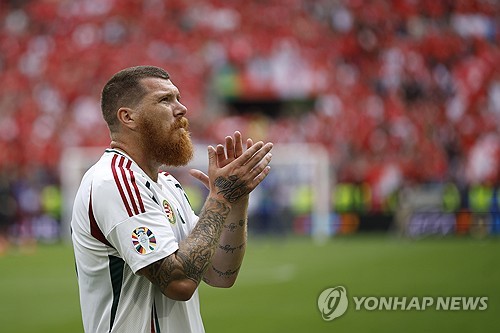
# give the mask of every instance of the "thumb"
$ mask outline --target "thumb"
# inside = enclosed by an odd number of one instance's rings
[[[206,174],[199,170],[195,169],[190,169],[189,172],[189,174],[193,177],[197,179],[204,184],[207,189],[209,188],[209,178]]]

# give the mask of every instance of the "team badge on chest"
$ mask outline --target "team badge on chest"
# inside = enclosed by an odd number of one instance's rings
[[[173,210],[171,206],[167,200],[163,200],[163,207],[168,219],[171,224],[175,224],[176,222],[176,218]]]
[[[140,227],[135,229],[132,233],[132,242],[135,249],[138,253],[143,254],[147,254],[154,251],[156,247],[156,239],[152,231],[145,227]]]

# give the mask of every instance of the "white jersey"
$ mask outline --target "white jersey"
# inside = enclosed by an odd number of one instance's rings
[[[160,173],[157,182],[152,181],[129,156],[119,151],[108,148],[98,162],[87,171],[83,178],[75,199],[71,224],[80,296],[80,301],[85,332],[97,333],[102,332],[204,332],[199,306],[198,291],[186,302],[172,300],[163,295],[159,289],[146,278],[135,274],[138,270],[175,252],[178,248],[178,242],[187,237],[197,222],[198,218],[193,211],[181,186],[174,177],[166,173]]]

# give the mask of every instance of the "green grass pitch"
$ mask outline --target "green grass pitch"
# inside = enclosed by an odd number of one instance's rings
[[[497,332],[500,325],[500,237],[482,239],[449,237],[414,240],[401,239],[384,235],[334,237],[323,245],[314,244],[309,238],[251,238],[237,284],[232,289],[216,289],[203,285],[200,291],[202,313],[207,332],[277,332]],[[44,245],[29,253],[13,248],[0,259],[0,331],[8,333],[42,332],[82,332],[72,249],[69,245]],[[323,321],[317,306],[317,297],[325,288],[344,285],[350,298],[354,296],[393,296],[406,297],[489,296],[487,311],[438,311],[434,309],[403,311],[356,311],[352,301],[344,315],[329,322]]]

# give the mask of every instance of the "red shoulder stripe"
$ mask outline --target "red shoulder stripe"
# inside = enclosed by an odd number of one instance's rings
[[[118,157],[118,155],[114,155],[116,156],[113,156],[111,168],[113,173],[114,179],[121,197],[125,207],[128,213],[129,217],[133,216],[129,203],[128,203],[119,178],[116,168],[117,168],[116,163],[116,161]]]
[[[122,179],[125,185],[129,199],[132,204],[133,209],[134,213],[133,215],[135,215],[139,214],[139,212],[137,206],[136,201],[133,196],[129,182],[127,177],[126,174],[125,168],[123,166],[125,159],[125,157],[121,157],[119,164],[120,172],[121,170]],[[128,170],[131,164],[131,161],[129,160],[126,166]]]
[[[112,170],[114,179],[127,212],[130,217],[145,212],[145,208],[141,196],[139,189],[137,185],[134,173],[131,169],[132,161],[122,156],[115,155],[112,160]]]
[[[132,170],[130,169],[129,168],[130,177],[135,190],[135,193],[138,200],[140,210],[141,214],[145,212],[145,208],[137,185],[136,183],[134,174]]]

